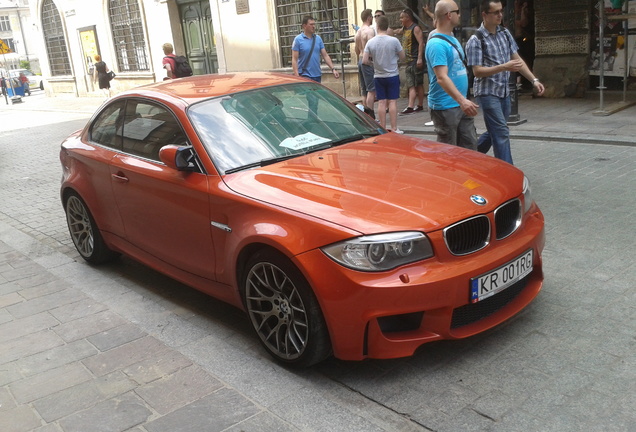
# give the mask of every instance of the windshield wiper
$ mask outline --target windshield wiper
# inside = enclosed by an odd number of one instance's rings
[[[278,156],[262,159],[259,161],[232,168],[225,171],[225,174],[229,174],[244,170],[258,167],[262,167],[286,160],[318,151],[323,150],[346,143],[363,139],[379,135],[377,131],[376,133],[360,134],[348,137],[340,140],[311,147],[302,152]]]
[[[225,175],[243,170],[258,167],[262,167],[292,158],[304,153],[298,153],[296,154],[291,154],[262,159],[262,160],[244,165],[232,168],[225,171]]]
[[[364,133],[351,136],[340,140],[334,141],[330,144],[333,146],[336,146],[351,142],[360,140],[376,136],[380,134],[379,132],[374,132],[372,133]]]
[[[236,167],[226,170],[224,174],[229,174],[243,170],[258,167],[262,167],[290,159],[296,157],[305,155],[313,152],[330,148],[333,144],[325,144],[323,145],[315,146],[307,149],[307,151],[290,154],[283,155],[262,159],[259,161]]]

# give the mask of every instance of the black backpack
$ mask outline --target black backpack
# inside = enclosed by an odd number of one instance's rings
[[[175,65],[174,72],[173,70],[173,75],[178,78],[192,76],[193,72],[191,67],[188,62],[186,56],[176,56],[172,57],[174,61]],[[165,57],[170,57],[169,55]]]

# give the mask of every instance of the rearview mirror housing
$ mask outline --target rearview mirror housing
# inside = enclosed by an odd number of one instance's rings
[[[159,156],[160,160],[170,168],[180,171],[197,171],[197,166],[195,162],[195,154],[193,148],[190,146],[166,145],[160,149]]]

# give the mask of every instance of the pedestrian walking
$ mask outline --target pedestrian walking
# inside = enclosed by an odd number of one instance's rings
[[[357,32],[354,39],[355,45],[355,52],[359,59],[358,63],[359,79],[363,97],[364,107],[364,112],[375,120],[375,115],[374,106],[376,95],[374,80],[374,69],[372,63],[368,64],[363,63],[362,58],[367,42],[376,35],[376,30],[371,27],[373,20],[373,13],[371,9],[365,9],[361,14],[362,25]]]
[[[339,78],[339,74],[326,50],[323,42],[320,36],[315,34],[316,20],[310,16],[304,16],[302,22],[302,31],[294,40],[292,46],[292,66],[294,75],[305,77],[320,83],[322,78],[322,74],[320,62],[321,56],[333,73],[334,78]]]
[[[509,130],[507,120],[510,114],[510,98],[509,81],[511,72],[518,72],[531,82],[537,95],[541,96],[546,89],[533,74],[518,53],[518,47],[509,31],[501,25],[503,17],[503,7],[500,0],[483,0],[480,7],[483,22],[475,34],[469,40],[466,47],[468,59],[468,64],[472,69],[475,76],[473,92],[482,110],[485,124],[487,131],[478,138],[478,150],[483,153],[487,153],[492,146],[495,157],[513,164],[510,146]]]
[[[399,68],[398,61],[405,61],[405,54],[401,44],[397,39],[387,34],[387,31],[389,22],[387,16],[381,16],[376,20],[377,30],[377,35],[367,42],[364,52],[363,59],[363,64],[370,64],[373,57],[374,78],[376,91],[376,95],[378,99],[378,114],[380,125],[386,129],[386,116],[387,100],[391,127],[391,130],[397,133],[404,133],[397,126],[397,101],[400,91]]]
[[[170,43],[163,43],[162,48],[165,57],[162,60],[162,64],[168,75],[163,80],[169,79],[187,77],[193,75],[193,71],[185,56],[177,55],[174,54],[174,46]]]
[[[110,82],[111,80],[111,72],[106,63],[102,60],[100,55],[95,55],[94,58],[95,60],[93,76],[93,82],[98,82],[98,87],[104,91],[109,98],[111,94],[110,88],[111,88]]]
[[[460,24],[460,11],[455,1],[443,1],[437,3],[435,10],[437,33],[430,38],[425,51],[430,82],[428,100],[431,117],[439,142],[455,145],[476,150],[477,146],[477,136],[474,121],[478,106],[467,98],[468,90],[468,77],[464,53],[460,43],[453,35],[453,29]]]
[[[23,72],[19,72],[19,79],[25,95],[31,95],[29,84],[29,80]]]

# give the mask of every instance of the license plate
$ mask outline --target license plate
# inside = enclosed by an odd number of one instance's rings
[[[493,271],[471,279],[470,284],[470,299],[471,303],[476,303],[494,295],[504,290],[531,273],[533,260],[533,250],[531,249],[520,256]]]

